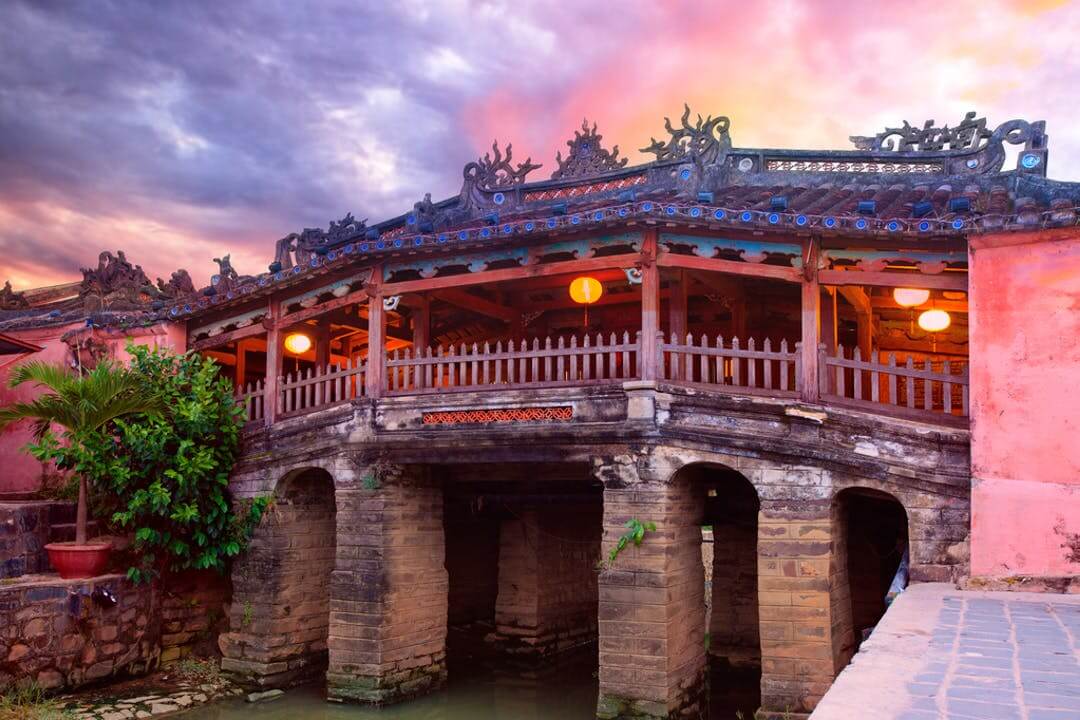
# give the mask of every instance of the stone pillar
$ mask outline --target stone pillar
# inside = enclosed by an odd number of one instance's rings
[[[668,484],[635,481],[633,468],[602,468],[601,477],[605,480],[603,557],[605,562],[631,519],[655,523],[656,531],[647,533],[640,547],[629,543],[612,564],[608,563],[600,574],[600,691],[597,714],[601,718],[703,718],[707,711],[707,676],[704,642],[704,573],[701,555],[701,526],[704,508],[687,481]]]
[[[498,595],[496,605],[496,641],[507,653],[532,657],[546,656],[594,641],[597,633],[597,576],[595,564],[600,550],[601,526],[600,507],[583,494],[580,507],[547,506],[522,509],[501,522],[499,537]]]
[[[233,596],[229,616],[230,632],[219,636],[219,646],[223,654],[222,669],[234,675],[244,684],[262,687],[281,687],[296,683],[321,672],[327,663],[328,585],[334,562],[335,511],[333,480],[322,470],[309,470],[292,480],[284,481],[273,506],[256,530],[249,548],[237,561],[233,569]]]
[[[812,711],[839,671],[850,658],[850,606],[842,554],[842,531],[830,513],[829,500],[782,501],[763,499],[759,519],[759,606],[762,664],[761,696],[763,712],[786,713],[799,718]]]
[[[338,485],[338,561],[331,581],[328,699],[381,705],[397,702],[441,688],[446,682],[445,651],[447,627],[448,578],[445,563],[442,489],[423,468],[373,465]]]

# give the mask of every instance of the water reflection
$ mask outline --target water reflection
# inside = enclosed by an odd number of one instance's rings
[[[528,668],[506,664],[483,667],[467,678],[459,668],[452,668],[450,684],[446,691],[382,709],[326,702],[322,686],[294,688],[276,700],[251,705],[239,699],[195,709],[181,715],[184,720],[307,720],[592,720],[595,716],[598,687],[595,652],[588,652],[549,666]],[[757,676],[729,672],[713,674],[711,718],[715,720],[735,720],[737,709],[750,719],[757,704]]]

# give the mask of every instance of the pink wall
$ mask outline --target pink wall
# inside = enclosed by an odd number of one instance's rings
[[[41,347],[42,351],[32,354],[0,356],[0,405],[32,399],[39,391],[28,384],[12,390],[7,385],[11,367],[30,359],[65,365],[71,360],[67,346],[60,339],[67,332],[85,327],[82,322],[76,324],[33,330],[7,331],[6,334]],[[0,493],[31,492],[40,488],[46,468],[22,449],[32,438],[28,424],[18,424],[0,433]],[[184,326],[169,324],[134,331],[109,333],[95,329],[95,337],[108,341],[110,355],[121,362],[129,358],[123,349],[129,337],[138,345],[155,345],[181,351],[187,346]]]
[[[990,236],[971,240],[970,275],[970,348],[972,395],[972,507],[971,566],[972,576],[1080,576],[1080,333],[1080,230],[1067,229],[1020,235]],[[1070,540],[1076,543],[1076,551],[1069,550]]]

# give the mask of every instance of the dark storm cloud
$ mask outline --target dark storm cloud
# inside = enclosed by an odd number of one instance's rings
[[[93,217],[149,217],[195,235],[269,247],[275,237],[304,225],[323,225],[348,210],[377,219],[404,211],[426,189],[442,195],[456,190],[462,159],[446,149],[457,145],[455,116],[467,91],[421,70],[431,48],[440,47],[443,26],[391,4],[323,4],[313,8],[289,2],[181,3],[97,2],[64,4],[18,3],[6,6],[0,26],[0,189],[8,209],[32,228],[32,204],[60,205]],[[33,242],[39,261],[71,261],[68,238],[42,233]],[[28,252],[29,230],[18,231],[0,227],[0,242],[9,250]]]

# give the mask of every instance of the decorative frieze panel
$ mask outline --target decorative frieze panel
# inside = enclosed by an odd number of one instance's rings
[[[912,264],[923,274],[938,274],[950,267],[966,267],[968,260],[966,252],[962,251],[946,252],[926,252],[903,250],[873,251],[867,250],[843,250],[830,249],[822,251],[822,260],[830,267],[845,266],[872,272],[881,271],[894,264]]]
[[[738,239],[709,237],[689,235],[662,233],[658,242],[665,248],[670,251],[680,246],[690,248],[694,255],[706,258],[717,258],[726,253],[736,253],[744,262],[761,263],[767,260],[779,258],[783,259],[793,267],[802,267],[802,248],[799,244]]]
[[[628,252],[637,252],[641,244],[641,236],[638,232],[592,237],[548,244],[536,248],[531,251],[526,247],[492,250],[475,254],[422,258],[384,265],[384,281],[393,282],[405,279],[404,274],[413,273],[424,279],[436,277],[441,271],[452,268],[464,268],[469,274],[509,266],[522,266],[532,264],[540,264],[549,259],[569,255],[576,259],[595,257],[602,248],[624,248]]]
[[[214,337],[226,331],[238,329],[253,325],[261,321],[268,314],[265,307],[247,313],[241,314],[190,329],[189,334],[190,338],[209,337]]]
[[[765,162],[765,170],[776,172],[820,172],[886,174],[933,174],[945,172],[941,162],[892,162],[876,160],[843,160],[828,158],[815,159],[811,158],[793,159],[767,158]]]
[[[423,425],[442,425],[533,422],[566,422],[573,419],[573,406],[512,408],[504,409],[479,409],[427,412],[423,413],[422,419]]]
[[[364,272],[339,281],[322,286],[301,294],[281,300],[282,307],[287,308],[297,305],[304,308],[312,307],[318,304],[321,296],[329,294],[335,297],[343,297],[349,293],[352,286],[358,283],[363,283],[369,280],[371,271],[367,270]]]

